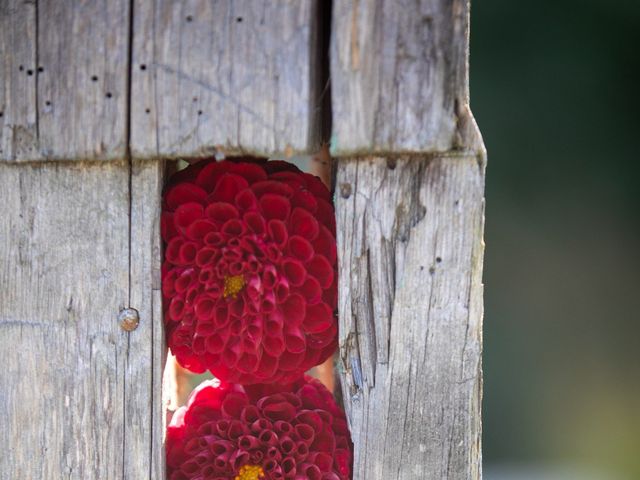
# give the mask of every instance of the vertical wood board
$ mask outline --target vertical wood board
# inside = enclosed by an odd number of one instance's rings
[[[466,129],[474,127],[468,107],[467,67],[468,33],[468,0],[336,0],[334,4],[331,47],[331,75],[333,98],[333,134],[332,153],[343,156],[358,154],[444,151],[465,146]]]
[[[124,414],[125,368],[128,349],[126,333],[119,329],[117,318],[119,310],[127,305],[129,264],[127,169],[121,164],[88,165],[67,163],[32,166],[0,165],[0,219],[0,356],[5,360],[0,375],[0,408],[4,419],[0,433],[0,478],[102,479],[122,477],[124,452],[121,440],[127,427]]]
[[[135,0],[132,73],[131,152],[134,157],[192,157],[210,155],[219,150],[229,153],[246,152],[267,156],[313,150],[318,144],[319,116],[316,98],[317,85],[316,22],[317,1],[276,0],[271,2],[190,0],[185,2],[162,0],[145,1]]]
[[[127,135],[126,124],[128,85],[129,18],[130,6],[128,0],[113,0],[99,2],[33,1],[7,0],[0,3],[0,128],[0,161],[13,162],[54,159],[65,160],[117,160],[125,157]]]
[[[336,206],[339,258],[339,293],[340,349],[344,400],[355,448],[354,479],[391,479],[436,478],[457,480],[480,478],[482,301],[483,213],[484,165],[481,156],[450,155],[452,156],[341,159],[337,165]]]

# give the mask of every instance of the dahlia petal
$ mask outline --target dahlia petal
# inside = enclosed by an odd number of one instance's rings
[[[309,445],[313,442],[315,435],[314,429],[310,425],[301,423],[295,425],[295,430],[296,434],[301,441],[308,445]]]
[[[244,373],[253,373],[256,369],[258,365],[259,359],[256,355],[253,355],[248,353],[244,353],[237,362],[237,366],[238,370]]]
[[[312,305],[307,305],[306,310],[306,314],[303,325],[306,332],[311,333],[316,333],[324,331],[331,327],[335,320],[334,319],[333,311],[324,303],[319,303]]]
[[[242,411],[245,406],[247,406],[248,402],[247,396],[239,393],[228,393],[222,402],[220,409],[224,416],[224,418],[235,419],[239,418]]]
[[[220,201],[211,204],[205,209],[206,216],[218,224],[222,224],[230,219],[234,219],[239,217],[239,213],[236,207],[229,203],[227,203]]]
[[[309,480],[321,480],[322,474],[320,470],[316,465],[310,464],[302,464],[299,470],[302,475]]]
[[[162,239],[166,242],[168,242],[174,237],[178,234],[173,218],[173,213],[164,211],[161,215],[161,233]]]
[[[312,193],[305,189],[298,189],[294,194],[291,200],[291,205],[294,207],[299,207],[312,213],[317,209],[317,201],[315,197]]]
[[[265,233],[266,229],[266,223],[263,217],[257,212],[252,211],[244,214],[243,218],[245,222],[254,233],[261,235]]]
[[[177,260],[178,264],[183,265],[190,265],[194,263],[198,250],[197,244],[194,242],[184,242],[180,247]]]
[[[165,201],[170,210],[175,210],[180,205],[189,202],[203,203],[207,197],[207,192],[198,186],[190,183],[180,183],[171,188],[164,196]]]
[[[304,265],[300,261],[293,259],[285,259],[282,263],[282,267],[286,276],[292,286],[302,286],[306,278],[306,269]]]
[[[224,350],[226,343],[226,339],[220,335],[209,335],[206,339],[205,343],[205,347],[208,352],[215,354],[222,352]]]
[[[305,357],[305,352],[298,353],[294,353],[286,350],[280,355],[280,367],[284,372],[294,371],[298,369]]]
[[[282,278],[276,285],[274,290],[277,303],[281,303],[290,295],[289,283],[286,279]]]
[[[293,430],[293,426],[287,421],[281,420],[274,422],[274,429],[281,439],[286,434],[290,434]]]
[[[178,231],[185,233],[188,226],[195,221],[201,219],[204,215],[204,208],[200,203],[190,202],[179,206],[173,214],[173,218],[174,224]]]
[[[285,350],[286,346],[284,340],[281,335],[277,336],[266,335],[263,341],[263,347],[266,352],[270,355],[274,357],[280,357]]]
[[[285,328],[285,332],[284,339],[287,350],[292,353],[301,353],[305,351],[306,347],[306,338],[303,332],[297,327],[287,325]]]
[[[322,288],[317,280],[313,277],[307,277],[302,286],[298,290],[301,295],[305,298],[308,304],[316,303],[321,300],[322,292]]]
[[[259,201],[259,206],[262,213],[266,219],[272,219],[285,220],[288,218],[291,211],[291,205],[288,199],[285,196],[269,193],[262,195]]]
[[[257,198],[251,189],[246,189],[241,191],[236,195],[235,200],[235,204],[239,210],[243,211],[254,210],[257,206]]]
[[[284,457],[281,462],[281,468],[285,478],[293,478],[296,473],[296,460],[292,457]]]
[[[224,173],[218,180],[211,196],[214,200],[230,203],[234,201],[236,195],[242,190],[248,187],[248,183],[246,179],[238,175],[228,173]]]
[[[295,189],[306,188],[306,181],[302,178],[300,174],[300,170],[296,168],[294,169],[289,169],[286,171],[280,171],[270,174],[269,177],[272,180],[277,180],[284,183],[288,185],[295,186]]]
[[[306,262],[312,259],[314,254],[313,248],[310,242],[306,239],[298,235],[289,237],[288,246],[288,251],[294,256],[300,260]]]
[[[254,405],[249,404],[244,407],[241,413],[241,420],[247,424],[251,424],[260,418],[260,412],[258,408]]]
[[[267,175],[264,169],[260,166],[255,164],[243,162],[244,163],[235,163],[230,167],[230,171],[235,174],[239,175],[246,179],[250,183],[255,183],[259,181],[266,180]]]
[[[186,236],[191,239],[199,241],[203,240],[208,233],[217,231],[217,228],[215,224],[207,220],[196,220],[187,227],[186,232]]]
[[[327,201],[331,201],[331,193],[319,177],[303,172],[301,176],[306,180],[307,187],[315,196],[323,199]]]
[[[246,231],[244,223],[237,219],[231,219],[224,223],[220,230],[225,234],[232,236],[240,236]]]
[[[294,208],[289,221],[291,232],[296,235],[299,235],[309,240],[313,240],[317,237],[319,230],[319,225],[317,220],[312,214],[301,208],[297,207]]]
[[[318,203],[315,215],[320,223],[326,226],[335,237],[336,225],[335,214],[333,206],[327,201],[321,199],[317,199]]]
[[[229,162],[212,162],[207,165],[197,174],[196,183],[201,187],[208,192],[212,192],[216,185],[218,180],[228,168]]]
[[[278,361],[277,356],[270,355],[266,350],[261,354],[261,359],[255,373],[256,377],[265,379],[272,378],[277,370],[278,366]]]
[[[280,437],[280,449],[283,454],[288,456],[294,452],[296,448],[296,444],[295,443],[290,437],[286,436],[284,437]]]
[[[322,255],[315,255],[312,260],[309,261],[306,266],[309,274],[315,277],[323,288],[329,288],[333,282],[334,276],[334,269],[326,258]]]
[[[175,265],[177,265],[179,261],[179,252],[182,245],[185,241],[180,237],[174,237],[168,244],[165,250],[165,257],[167,261]]]
[[[213,298],[207,295],[202,295],[198,297],[195,303],[194,310],[197,318],[202,320],[211,318],[214,314],[217,301]]]
[[[336,240],[327,227],[321,224],[320,226],[318,235],[312,243],[313,249],[327,258],[331,265],[334,265],[337,259],[337,253]]]
[[[275,243],[279,247],[285,247],[288,237],[287,228],[285,224],[282,220],[275,219],[271,219],[268,223],[268,232],[270,237]]]
[[[264,180],[266,181],[257,182],[252,185],[251,189],[257,197],[261,197],[266,194],[275,194],[283,196],[287,198],[293,196],[293,189],[289,186],[281,182],[270,180]]]
[[[287,322],[291,322],[294,324],[298,325],[304,321],[306,313],[306,303],[303,298],[303,297],[297,294],[291,294],[283,304],[282,302],[281,309],[282,313]]]

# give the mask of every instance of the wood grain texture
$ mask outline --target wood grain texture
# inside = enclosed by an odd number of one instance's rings
[[[315,16],[317,1],[276,0],[268,2],[190,0],[185,2],[135,0],[132,77],[131,150],[134,157],[193,157],[209,155],[220,149],[228,153],[248,152],[265,156],[310,151],[317,147],[319,131],[319,112],[316,107],[317,77],[316,33]]]
[[[333,96],[333,131],[332,154],[345,155],[393,152],[441,152],[468,146],[468,129],[473,129],[474,123],[468,108],[467,54],[468,48],[468,0],[335,0],[334,4],[331,49],[331,76]]]
[[[341,375],[346,410],[355,447],[354,479],[479,479],[481,475],[481,388],[483,215],[484,164],[482,156],[453,154],[438,156],[340,159],[337,166],[336,207],[339,254],[339,299]]]
[[[117,160],[125,157],[126,144],[129,26],[129,0],[112,0],[101,2],[76,2],[7,0],[0,3],[0,161],[13,162],[54,159],[71,160]]]
[[[164,161],[133,161],[131,166],[130,295],[129,303],[140,312],[140,327],[129,335],[129,350],[125,368],[128,390],[125,395],[125,421],[127,426],[124,440],[125,452],[124,478],[137,479],[165,479],[164,466],[165,462],[164,447],[165,415],[162,394],[162,378],[166,352],[163,326],[160,269],[162,257],[160,231],[161,196],[163,181]]]
[[[0,408],[4,417],[0,434],[0,478],[103,479],[107,478],[164,479],[163,414],[160,389],[164,350],[159,289],[160,242],[158,226],[162,163],[133,164],[130,190],[130,169],[126,162],[50,162],[42,165],[0,165],[0,270],[0,353],[6,364],[0,372]],[[140,312],[139,327],[127,334],[116,320],[120,309],[131,306]]]
[[[124,405],[128,335],[120,330],[117,320],[118,311],[127,305],[129,265],[127,169],[121,164],[55,164],[32,166],[0,165],[0,210],[0,336],[0,355],[4,363],[0,373],[0,410],[4,413],[0,437],[0,478],[102,479],[122,477],[124,454],[122,440],[126,427]]]

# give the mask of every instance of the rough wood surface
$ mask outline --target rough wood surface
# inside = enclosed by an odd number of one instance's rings
[[[171,0],[135,0],[132,74],[131,151],[136,157],[170,157],[210,155],[219,149],[229,152],[245,151],[267,156],[313,150],[318,144],[319,118],[316,97],[317,86],[316,21],[317,1],[278,0],[267,2],[237,0],[176,2]]]
[[[127,134],[126,129],[129,29],[129,0],[113,0],[98,2],[37,1],[4,0],[0,2],[0,129],[0,161],[14,162],[53,159],[76,160],[116,160],[124,158]]]
[[[343,393],[355,450],[354,479],[479,479],[481,475],[480,434],[481,391],[483,207],[484,168],[482,156],[452,155],[415,158],[372,157],[339,160],[336,182],[336,206],[339,253],[339,308]]]
[[[464,145],[467,130],[472,127],[473,121],[468,109],[467,55],[468,35],[468,0],[335,0],[334,4],[331,49],[331,76],[333,96],[333,132],[332,153],[339,155],[365,154],[375,152],[386,153],[447,151]]]
[[[118,311],[128,304],[129,262],[127,169],[121,164],[91,165],[80,163],[31,166],[1,165],[0,214],[0,355],[4,363],[1,373],[0,406],[4,419],[0,433],[0,478],[102,479],[122,477],[124,454],[122,440],[126,428],[124,407],[128,334],[120,330],[117,320]]]
[[[163,348],[160,314],[158,223],[161,163],[133,165],[131,201],[129,189],[129,166],[124,162],[95,163],[57,162],[38,165],[0,165],[0,310],[0,354],[5,361],[0,373],[0,409],[4,419],[0,433],[0,478],[104,479],[109,478],[160,479],[164,476],[163,421],[160,388]],[[117,318],[120,309],[131,305],[140,311],[140,326],[129,333],[120,328]]]

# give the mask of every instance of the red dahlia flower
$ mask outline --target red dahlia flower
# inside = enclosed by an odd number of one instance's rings
[[[167,452],[167,466],[170,480],[212,479],[259,480],[291,479],[298,480],[345,480],[351,478],[352,447],[344,413],[337,405],[328,390],[316,380],[305,376],[287,387],[265,386],[258,385],[243,387],[214,380],[205,382],[192,393],[187,406],[179,409],[175,414],[168,429],[166,444]]]
[[[334,314],[336,303],[336,269],[335,217],[329,192],[319,179],[285,162],[250,159],[237,159],[232,161],[203,161],[178,173],[165,193],[162,217],[162,234],[166,244],[162,280],[168,345],[182,366],[194,372],[209,370],[220,379],[245,384],[293,381],[309,368],[322,363],[336,348],[337,323]]]

